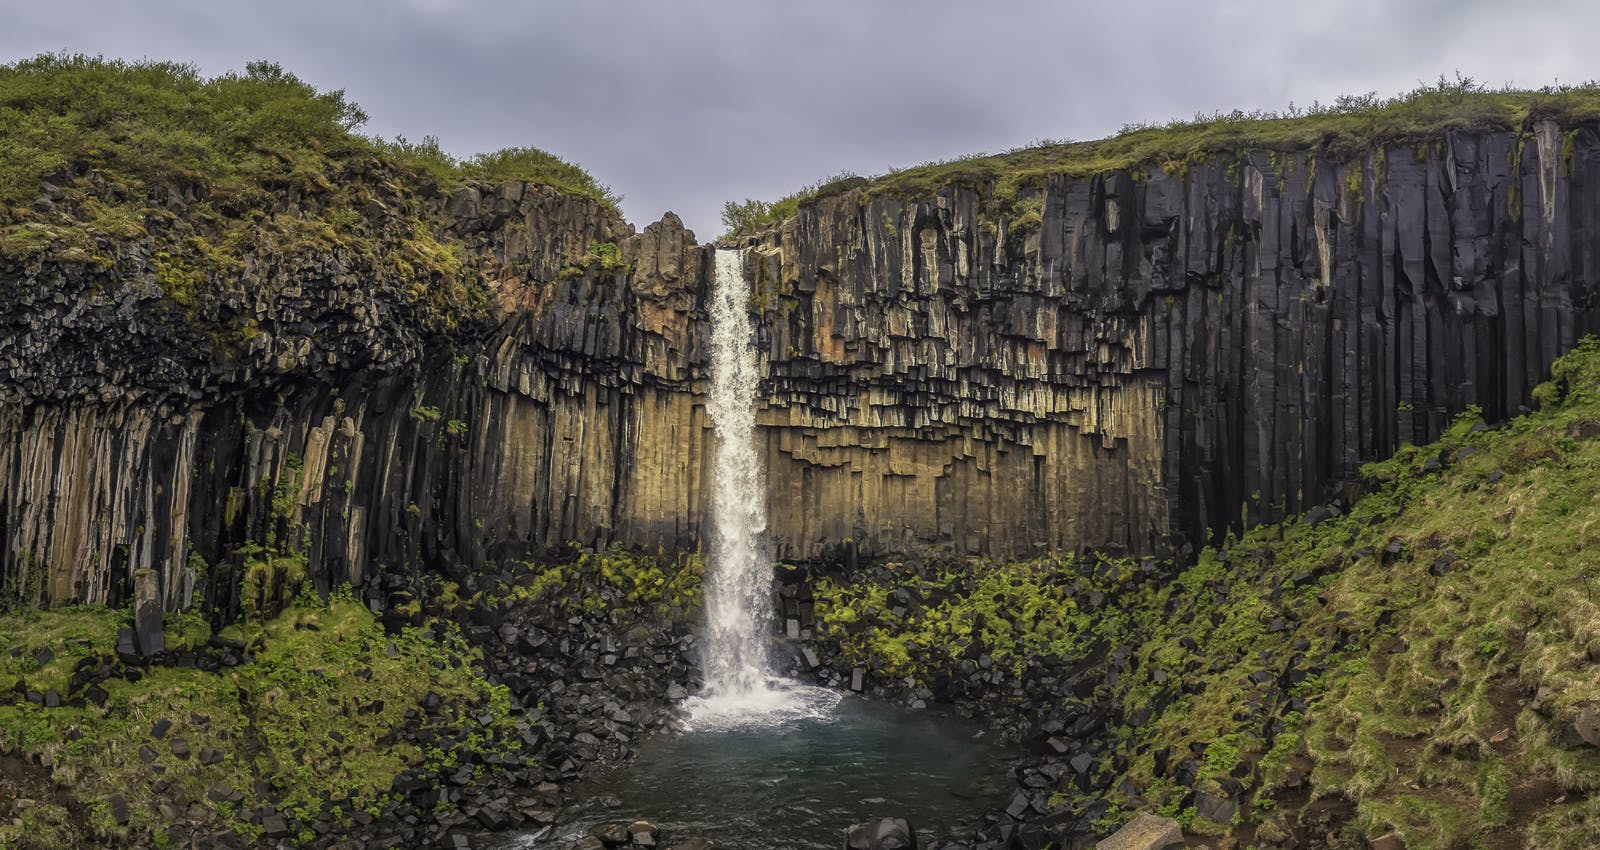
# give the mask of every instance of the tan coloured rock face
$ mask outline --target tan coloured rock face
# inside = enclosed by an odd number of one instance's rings
[[[1398,145],[1349,164],[1262,153],[1188,166],[1186,173],[1047,179],[1039,190],[1040,225],[1017,233],[980,192],[952,187],[912,202],[852,193],[815,202],[790,222],[745,241],[765,377],[761,409],[773,553],[789,559],[878,555],[931,547],[1011,558],[1052,549],[1114,546],[1145,554],[1202,542],[1208,529],[1297,513],[1341,490],[1360,463],[1433,436],[1470,403],[1497,419],[1522,404],[1553,358],[1600,325],[1592,258],[1600,250],[1600,159],[1595,129],[1580,128],[1561,167],[1542,127],[1534,142],[1502,134],[1442,138],[1427,156]],[[427,339],[348,262],[251,267],[277,284],[237,295],[262,332],[228,359],[197,363],[169,357],[142,278],[95,280],[49,265],[0,269],[0,571],[9,585],[58,602],[126,600],[134,570],[154,569],[169,608],[201,592],[232,606],[239,601],[238,550],[251,541],[305,554],[309,572],[325,588],[401,565],[477,564],[572,543],[689,549],[702,540],[711,431],[704,404],[710,254],[672,215],[637,234],[595,204],[513,184],[441,198],[439,226],[491,283],[497,318],[452,340]]]
[[[1180,825],[1174,820],[1143,813],[1122,827],[1117,832],[1096,844],[1096,850],[1167,850],[1185,845]]]

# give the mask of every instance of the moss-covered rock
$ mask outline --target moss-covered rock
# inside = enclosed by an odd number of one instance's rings
[[[146,667],[118,654],[118,633],[128,619],[126,613],[92,606],[6,614],[0,622],[0,681],[16,686],[0,697],[0,740],[18,757],[46,767],[85,821],[64,826],[41,822],[43,808],[20,823],[0,823],[0,844],[9,847],[73,846],[83,838],[122,844],[169,841],[169,831],[227,830],[249,839],[263,835],[267,816],[276,814],[299,843],[394,812],[405,800],[405,776],[443,776],[464,766],[515,754],[516,724],[508,691],[482,677],[480,654],[447,622],[386,632],[366,607],[343,594],[324,603],[309,598],[271,619],[231,627],[213,638],[203,620],[190,614],[168,617],[170,653],[159,663]]]

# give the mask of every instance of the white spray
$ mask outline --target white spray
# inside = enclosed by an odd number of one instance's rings
[[[712,504],[712,546],[706,581],[707,641],[704,654],[706,685],[721,695],[747,694],[764,687],[768,672],[765,641],[771,618],[771,564],[760,541],[766,526],[764,479],[756,447],[756,401],[759,384],[759,360],[753,337],[741,252],[719,250],[715,255],[715,273],[710,307],[711,331],[711,389],[707,406],[715,431]]]
[[[838,696],[819,688],[804,688],[773,678],[766,645],[773,618],[771,595],[772,563],[762,541],[766,525],[764,476],[757,444],[756,415],[759,381],[759,357],[748,307],[750,293],[743,274],[743,251],[716,251],[709,312],[711,323],[711,384],[708,406],[716,440],[712,468],[711,547],[705,582],[707,633],[702,655],[707,693],[690,704],[691,717],[699,724],[717,726],[780,722],[787,717],[814,716],[831,708]]]

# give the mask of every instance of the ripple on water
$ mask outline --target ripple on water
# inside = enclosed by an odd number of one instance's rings
[[[923,831],[945,834],[965,832],[989,805],[1002,803],[1010,752],[992,744],[978,727],[930,712],[915,712],[823,689],[779,683],[744,703],[710,697],[691,704],[692,714],[683,732],[659,734],[642,742],[633,762],[594,777],[576,790],[579,796],[614,796],[622,801],[620,809],[569,809],[566,821],[543,835],[509,836],[505,847],[521,850],[565,850],[597,824],[642,818],[659,824],[665,844],[691,835],[710,839],[719,846],[749,850],[807,850],[838,847],[844,827],[876,817],[903,816]]]

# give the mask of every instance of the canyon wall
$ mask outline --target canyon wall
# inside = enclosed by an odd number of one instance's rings
[[[1600,134],[1546,123],[1527,134],[1450,134],[1422,144],[1377,146],[1353,161],[1263,151],[1089,177],[1050,176],[1002,206],[990,186],[949,186],[911,198],[868,185],[806,204],[794,219],[743,240],[766,378],[761,406],[774,552],[790,559],[892,554],[931,546],[1006,557],[1089,545],[1155,553],[1202,543],[1208,530],[1296,513],[1347,486],[1358,464],[1433,435],[1470,404],[1499,419],[1523,403],[1551,360],[1599,325]],[[492,317],[448,336],[419,330],[360,262],[333,254],[318,262],[246,264],[267,286],[238,285],[231,309],[252,319],[252,333],[220,349],[159,318],[161,291],[133,251],[105,270],[46,259],[0,266],[0,574],[9,593],[56,602],[125,600],[133,572],[155,570],[170,608],[199,596],[229,610],[263,603],[302,570],[324,589],[398,567],[467,565],[546,552],[567,543],[686,549],[702,540],[711,431],[704,406],[710,253],[672,215],[638,233],[594,202],[513,184],[441,194],[431,220],[489,282]]]
[[[1005,217],[985,191],[950,187],[912,201],[856,190],[803,207],[797,218],[754,241],[760,291],[778,303],[764,312],[773,388],[768,415],[777,537],[798,547],[851,530],[891,549],[922,541],[1009,556],[1047,548],[1117,545],[1141,552],[1202,542],[1206,532],[1298,513],[1350,484],[1360,463],[1389,455],[1402,441],[1426,442],[1471,404],[1494,421],[1515,413],[1554,358],[1600,326],[1600,139],[1594,126],[1563,128],[1545,121],[1526,134],[1450,134],[1418,144],[1377,146],[1352,161],[1261,151],[1086,178],[1048,177]]]
[[[389,282],[366,277],[359,261],[336,255],[316,264],[262,262],[259,276],[234,299],[255,332],[223,353],[167,341],[187,334],[186,320],[159,311],[162,293],[133,262],[98,271],[46,262],[11,270],[0,309],[10,335],[0,338],[4,407],[0,409],[0,558],[7,593],[33,600],[121,603],[139,569],[156,571],[168,607],[185,607],[197,596],[228,611],[272,604],[303,574],[324,590],[392,568],[475,566],[490,558],[527,556],[576,541],[690,549],[698,540],[705,417],[695,391],[700,327],[693,319],[707,254],[673,216],[637,234],[595,202],[508,184],[492,191],[460,190],[437,203],[438,227],[489,281],[494,315],[448,339],[422,333]]]

